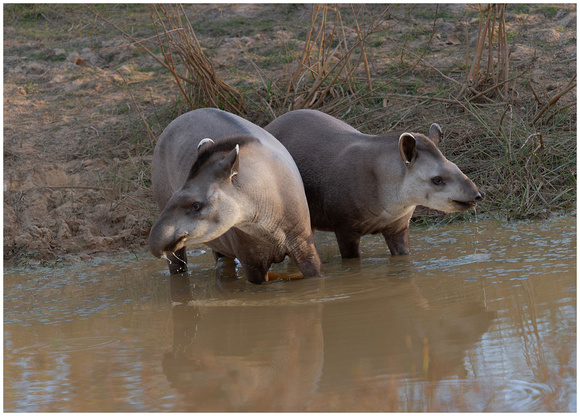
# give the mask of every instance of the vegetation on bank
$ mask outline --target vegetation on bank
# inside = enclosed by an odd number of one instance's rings
[[[446,139],[442,147],[445,154],[459,165],[487,194],[487,199],[477,211],[507,219],[543,216],[548,212],[575,209],[576,191],[576,121],[574,60],[570,60],[570,74],[565,83],[551,92],[543,88],[543,78],[549,74],[550,68],[538,68],[536,56],[515,63],[511,55],[526,36],[526,18],[506,23],[507,5],[473,6],[459,20],[477,20],[476,36],[471,39],[467,24],[463,39],[453,33],[443,40],[438,34],[438,22],[454,17],[437,7],[418,10],[411,6],[401,18],[394,17],[396,5],[310,6],[310,19],[303,22],[297,37],[269,50],[248,48],[249,58],[255,70],[255,74],[222,74],[211,61],[212,50],[205,52],[196,36],[196,30],[204,31],[200,23],[192,24],[183,6],[152,6],[151,18],[156,34],[154,39],[138,39],[94,8],[95,15],[112,24],[132,42],[137,42],[174,76],[188,109],[209,106],[219,107],[239,114],[262,126],[286,111],[302,108],[314,108],[336,116],[365,132],[378,133],[390,129],[415,129],[423,132],[432,120],[444,126]],[[272,29],[272,19],[257,20],[250,25],[243,19],[234,19],[211,29],[211,36],[250,35]],[[420,13],[424,19],[432,20],[432,27],[419,27],[396,36],[389,29]],[[456,42],[465,47],[449,68],[436,62],[446,52],[441,44],[452,45]],[[557,14],[557,8],[538,5],[536,12],[553,19]],[[285,64],[287,70],[273,76],[267,72],[269,67]],[[515,13],[527,11],[523,5],[513,5]],[[372,65],[376,57],[386,65]]]

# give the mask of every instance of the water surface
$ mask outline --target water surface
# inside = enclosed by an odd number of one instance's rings
[[[40,272],[9,273],[4,276],[4,410],[26,412],[141,411],[495,411],[576,411],[576,220],[565,218],[505,225],[490,221],[411,229],[412,255],[391,257],[383,240],[376,235],[362,238],[362,261],[341,261],[333,234],[319,232],[317,243],[327,277],[255,286],[223,275],[214,266],[212,254],[201,249],[189,252],[190,274],[170,278],[163,261],[149,259],[119,261]],[[275,267],[277,272],[296,271],[287,261]]]

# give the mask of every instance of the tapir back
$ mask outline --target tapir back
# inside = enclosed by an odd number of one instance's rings
[[[184,114],[169,124],[160,137],[155,148],[152,169],[152,185],[154,197],[160,210],[162,210],[175,191],[183,185],[193,162],[197,156],[197,147],[200,141],[206,138],[221,138],[236,135],[248,135],[257,138],[261,144],[274,150],[281,152],[281,157],[292,160],[285,148],[280,143],[264,130],[252,123],[242,118],[227,112],[212,108],[203,108]]]

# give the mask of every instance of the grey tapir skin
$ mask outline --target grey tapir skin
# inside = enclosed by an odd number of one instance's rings
[[[305,277],[321,276],[321,263],[314,245],[307,202],[299,171],[287,150],[271,135],[261,128],[240,117],[217,109],[206,108],[192,111],[180,116],[168,126],[160,137],[154,151],[152,171],[152,185],[154,196],[161,213],[149,235],[149,249],[157,257],[167,257],[171,274],[187,271],[185,247],[194,244],[205,243],[219,256],[237,258],[248,281],[259,284],[267,280],[267,273],[272,263],[281,262],[288,254]]]
[[[342,258],[359,258],[359,240],[362,235],[381,233],[393,255],[409,254],[409,222],[416,205],[422,205],[445,212],[463,211],[471,208],[484,197],[474,183],[465,176],[456,165],[447,160],[437,147],[442,135],[440,127],[436,124],[431,125],[429,137],[416,133],[388,133],[380,135],[365,135],[338,119],[315,110],[295,110],[287,113],[277,118],[265,128],[285,146],[293,157],[302,176],[308,201],[313,230],[335,231]]]

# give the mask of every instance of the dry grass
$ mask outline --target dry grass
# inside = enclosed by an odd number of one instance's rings
[[[211,60],[205,55],[192,27],[181,5],[159,4],[151,6],[151,17],[157,36],[139,40],[115,23],[106,15],[100,12],[95,7],[89,8],[94,14],[111,25],[134,43],[142,48],[160,64],[171,73],[185,100],[191,110],[202,107],[214,107],[237,114],[242,114],[244,110],[244,100],[242,94],[223,80],[217,73]],[[154,51],[152,45],[157,46],[161,49],[161,58]]]
[[[147,46],[153,39],[134,39],[125,31],[119,30],[157,59],[173,76],[190,108],[213,106],[241,115],[262,126],[287,111],[304,108],[317,109],[340,118],[364,132],[377,133],[387,130],[412,128],[422,132],[432,121],[443,125],[446,138],[443,151],[484,189],[488,196],[480,211],[499,212],[502,218],[534,217],[555,210],[574,209],[576,196],[575,101],[576,75],[558,91],[541,93],[533,76],[534,60],[526,66],[512,66],[510,58],[517,41],[526,26],[522,23],[509,43],[506,21],[506,4],[478,5],[479,23],[475,48],[469,48],[469,33],[465,30],[465,66],[463,74],[445,73],[426,57],[434,37],[437,21],[437,7],[430,36],[424,47],[412,49],[406,41],[390,37],[385,23],[389,18],[391,4],[371,11],[365,5],[349,6],[312,5],[303,48],[286,51],[287,70],[282,77],[273,78],[251,61],[261,80],[258,89],[240,92],[222,80],[211,61],[204,53],[182,6],[151,6],[151,16],[157,33],[154,39],[162,50],[162,60]],[[392,49],[391,62],[396,62],[396,69],[386,77],[376,75],[369,64],[372,53],[369,42],[378,33],[384,34]],[[561,137],[557,142],[548,137]],[[409,8],[408,18],[415,9]]]
[[[191,109],[202,107],[214,107],[238,114],[243,113],[244,105],[243,95],[235,89],[222,80],[216,72],[212,62],[204,53],[196,37],[193,29],[182,6],[160,4],[151,6],[152,12],[152,17],[157,33],[157,41],[162,51],[164,60],[158,60],[170,71],[188,103]]]
[[[364,5],[355,10],[355,6],[351,6],[355,22],[351,26],[351,31],[346,30],[340,10],[326,5],[314,5],[311,12],[310,25],[303,50],[299,57],[294,58],[295,64],[285,80],[280,82],[285,93],[279,100],[279,110],[282,112],[305,108],[318,109],[329,114],[339,113],[367,88],[372,90],[372,80],[366,50],[367,39],[379,30],[389,9],[389,5],[376,17],[366,17]],[[363,88],[357,78],[361,65],[365,83]],[[350,32],[355,33],[351,40]],[[370,21],[365,23],[365,18]]]
[[[476,98],[485,97],[489,94],[496,91],[505,96],[509,91],[509,60],[505,16],[506,4],[490,4],[486,5],[478,4],[479,12],[486,18],[480,20],[476,46],[471,65],[469,65],[469,46],[466,50],[466,67],[468,71],[465,83],[456,98],[459,99],[469,93],[473,94],[472,100]],[[487,63],[483,62],[487,43]],[[497,58],[494,58],[494,46],[497,51]],[[466,39],[470,38],[466,26]],[[487,98],[487,102],[493,102],[491,98]],[[483,87],[484,91],[478,91]]]

